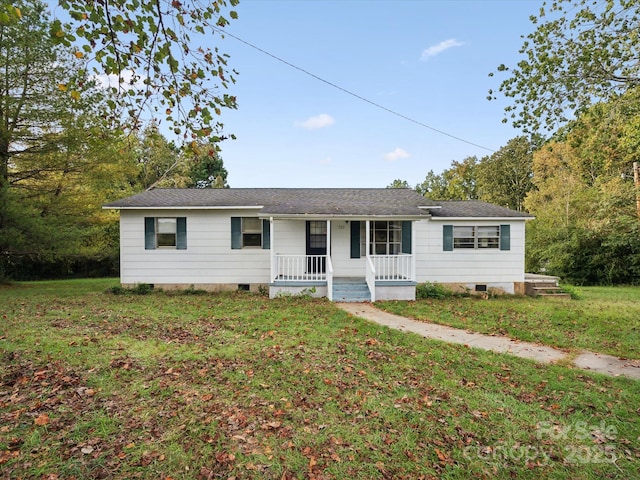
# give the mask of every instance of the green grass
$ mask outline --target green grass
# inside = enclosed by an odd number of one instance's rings
[[[580,300],[507,296],[486,299],[449,297],[445,299],[432,299],[413,302],[380,302],[375,304],[380,308],[399,315],[483,333],[503,335],[520,340],[539,343],[572,351],[585,350],[634,359],[640,358],[640,287],[573,287],[574,291],[579,295]]]
[[[246,293],[203,295],[152,294],[143,296],[105,294],[116,280],[22,283],[0,288],[0,468],[5,478],[265,478],[593,478],[636,478],[640,431],[637,414],[640,382],[622,378],[610,378],[556,365],[546,366],[507,356],[441,343],[377,326],[346,314],[327,301],[304,298],[267,299]]]

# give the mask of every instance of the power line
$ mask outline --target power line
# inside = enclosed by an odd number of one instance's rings
[[[330,86],[369,104],[382,110],[422,127],[464,143],[495,153],[495,150],[464,139],[433,127],[393,110],[357,94],[306,70],[279,57],[239,37],[219,28],[213,28],[223,35],[227,35],[244,44],[280,62],[305,74]]]

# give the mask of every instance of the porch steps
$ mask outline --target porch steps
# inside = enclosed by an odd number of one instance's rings
[[[333,301],[340,302],[367,302],[371,301],[371,297],[369,289],[364,278],[355,278],[339,277],[333,279]]]
[[[559,285],[559,278],[550,276],[527,274],[525,276],[525,293],[530,296],[535,297],[550,297],[571,298],[569,294],[564,291]]]
[[[550,297],[571,298],[569,294],[564,291],[561,286],[555,286],[547,284],[533,284],[531,285],[527,285],[527,295],[535,297]]]

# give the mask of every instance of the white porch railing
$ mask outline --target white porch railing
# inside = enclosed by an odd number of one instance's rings
[[[276,254],[273,277],[274,281],[293,281],[302,282],[327,281],[327,268],[330,264],[326,255],[282,255]]]
[[[375,294],[375,288],[376,272],[374,264],[372,260],[371,256],[366,256],[365,279],[370,292],[371,303],[376,301]]]
[[[399,254],[397,255],[372,255],[366,258],[371,258],[373,263],[373,267],[375,274],[375,280],[384,281],[402,281],[413,280],[412,263],[412,254]]]

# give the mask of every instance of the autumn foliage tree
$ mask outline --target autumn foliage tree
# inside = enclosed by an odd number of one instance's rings
[[[524,205],[537,218],[528,225],[527,267],[532,271],[542,270],[561,276],[567,280],[583,284],[605,284],[636,283],[640,277],[640,221],[636,207],[637,189],[634,184],[630,169],[635,150],[628,146],[637,143],[638,132],[628,137],[630,121],[639,114],[638,92],[633,90],[615,100],[593,106],[563,134],[562,139],[548,143],[533,155],[533,182],[536,188],[530,191]]]
[[[80,62],[64,47],[53,42],[50,35],[50,22],[45,3],[23,0],[11,3],[13,15],[0,20],[0,136],[0,279],[10,271],[26,273],[40,261],[39,271],[44,263],[54,263],[63,258],[107,256],[113,252],[113,246],[106,250],[104,239],[113,239],[113,220],[99,208],[109,194],[129,193],[127,168],[134,166],[125,161],[127,149],[118,149],[120,134],[102,113],[109,94],[98,87],[96,82],[87,76]]]

